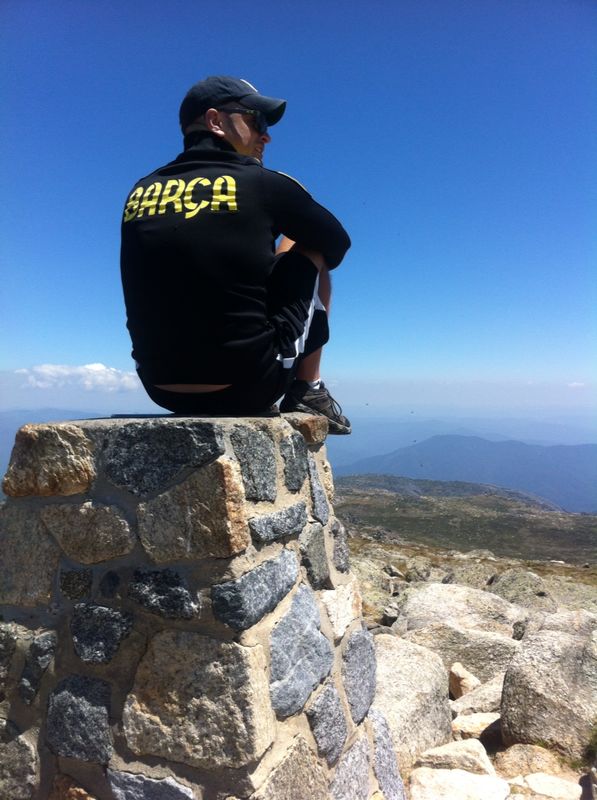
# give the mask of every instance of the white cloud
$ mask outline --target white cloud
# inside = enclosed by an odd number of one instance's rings
[[[87,391],[113,392],[132,391],[139,389],[140,383],[136,373],[132,371],[127,372],[98,363],[79,366],[45,364],[16,370],[15,374],[24,376],[26,381],[21,388],[49,389],[69,387],[81,388]]]
[[[570,388],[584,388],[586,384],[582,382],[571,382],[566,385]]]

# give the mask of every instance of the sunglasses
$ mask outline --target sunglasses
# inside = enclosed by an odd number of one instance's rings
[[[251,116],[252,120],[252,125],[255,131],[261,135],[265,134],[268,129],[268,123],[265,116],[261,111],[239,107],[240,108],[234,108],[218,109],[218,110],[228,114],[237,113]]]

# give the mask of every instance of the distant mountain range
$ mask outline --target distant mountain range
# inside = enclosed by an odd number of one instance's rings
[[[476,436],[444,435],[431,438],[386,454],[358,460],[350,464],[336,465],[333,470],[336,475],[381,474],[405,476],[410,478],[446,481],[460,481],[489,484],[529,493],[547,499],[567,511],[591,513],[597,512],[597,444],[544,446],[527,444],[516,441],[490,441]]]

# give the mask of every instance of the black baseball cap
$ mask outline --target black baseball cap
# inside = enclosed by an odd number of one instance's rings
[[[210,108],[215,108],[231,101],[240,101],[246,108],[262,112],[267,120],[268,125],[273,125],[279,121],[283,115],[286,107],[286,101],[261,95],[255,87],[246,80],[227,76],[210,76],[192,86],[185,96],[181,104],[179,114],[180,124],[183,131],[198,117]]]

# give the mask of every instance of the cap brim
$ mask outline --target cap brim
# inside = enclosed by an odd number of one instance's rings
[[[268,125],[273,125],[280,121],[286,109],[286,101],[281,99],[272,98],[252,93],[238,99],[248,108],[262,112],[267,120]]]

